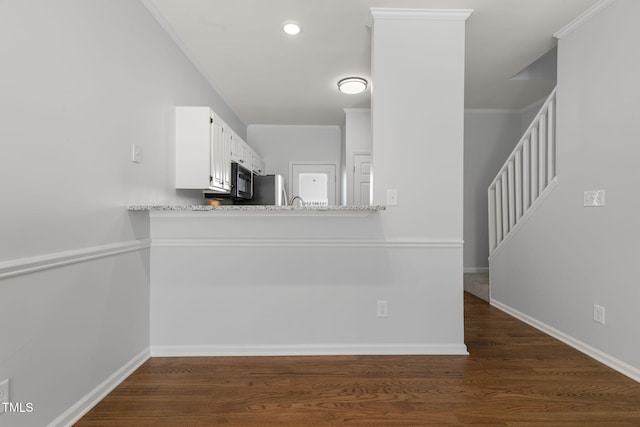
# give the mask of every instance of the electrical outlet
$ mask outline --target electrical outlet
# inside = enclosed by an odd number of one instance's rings
[[[377,303],[377,317],[382,318],[388,317],[388,301],[384,300],[378,300]]]
[[[605,324],[605,307],[595,304],[594,303],[593,310],[593,319],[594,321],[603,325]]]
[[[138,145],[133,143],[132,148],[132,162],[137,163],[141,163],[142,159],[142,148]]]
[[[1,403],[9,403],[10,401],[10,381],[8,378],[1,382],[0,383],[0,413],[1,415],[4,411],[4,406],[6,406]]]

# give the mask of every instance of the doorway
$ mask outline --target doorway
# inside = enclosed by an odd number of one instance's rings
[[[305,206],[321,206],[336,205],[336,179],[337,163],[301,161],[299,162],[290,162],[290,193],[291,197],[298,196],[303,199]]]
[[[353,205],[368,206],[371,204],[371,153],[354,153],[353,158],[354,167],[353,168]]]

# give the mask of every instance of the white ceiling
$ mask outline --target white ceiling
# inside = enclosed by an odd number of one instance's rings
[[[338,93],[336,83],[340,78],[351,76],[370,78],[370,49],[369,8],[376,7],[439,9],[474,9],[473,13],[467,22],[465,107],[469,109],[520,109],[546,96],[555,85],[553,81],[512,80],[509,79],[556,45],[552,35],[599,1],[595,0],[142,0],[245,124],[283,124],[338,125],[343,121],[343,108],[369,108],[371,91],[358,95],[346,95]],[[284,21],[295,21],[301,24],[302,32],[294,37],[286,35],[281,28]]]

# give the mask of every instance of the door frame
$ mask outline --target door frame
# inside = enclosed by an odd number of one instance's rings
[[[338,174],[340,170],[339,166],[339,162],[335,161],[289,161],[289,177],[288,181],[289,193],[289,197],[292,197],[296,194],[293,194],[293,180],[294,178],[293,173],[294,165],[313,165],[317,166],[321,165],[334,167],[334,184],[335,188],[334,193],[334,198],[333,205],[337,204],[340,199],[340,188],[338,185]]]

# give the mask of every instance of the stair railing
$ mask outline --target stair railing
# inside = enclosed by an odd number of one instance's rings
[[[556,182],[556,89],[554,89],[489,187],[488,192],[489,238],[489,252],[491,256],[517,226],[535,208]]]

